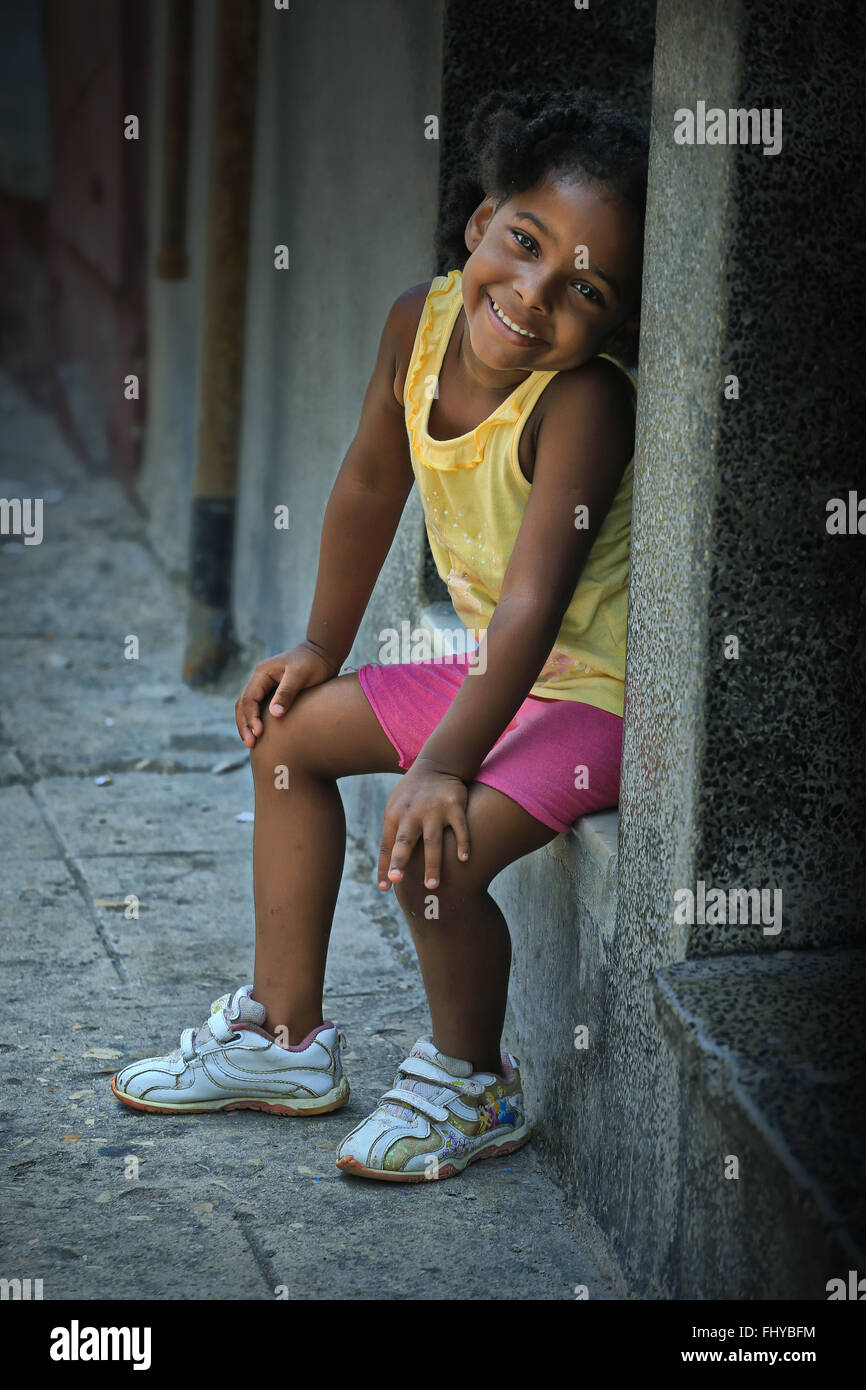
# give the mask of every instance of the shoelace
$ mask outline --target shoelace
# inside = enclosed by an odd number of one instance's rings
[[[441,1122],[448,1120],[449,1112],[445,1105],[437,1103],[415,1091],[411,1091],[399,1085],[400,1075],[417,1078],[428,1083],[437,1084],[448,1092],[442,1099],[448,1101],[466,1096],[479,1097],[485,1089],[484,1083],[467,1079],[456,1080],[451,1073],[424,1058],[412,1056],[400,1064],[394,1086],[380,1097],[378,1105],[383,1106],[389,1102],[408,1109],[418,1111],[431,1119]]]

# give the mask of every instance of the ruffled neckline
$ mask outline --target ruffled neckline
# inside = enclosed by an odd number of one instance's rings
[[[540,377],[551,378],[556,372],[531,372],[491,414],[464,435],[448,440],[436,440],[429,434],[427,426],[433,398],[424,389],[427,378],[438,376],[462,303],[462,270],[455,268],[445,276],[435,277],[428,292],[414,360],[406,382],[406,422],[415,455],[427,466],[444,470],[455,470],[477,466],[482,460],[487,439],[496,428],[519,421],[525,399]]]

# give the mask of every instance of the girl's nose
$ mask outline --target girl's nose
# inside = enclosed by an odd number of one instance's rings
[[[548,306],[548,293],[544,282],[537,280],[525,281],[520,285],[515,284],[513,288],[515,299],[527,313],[538,312],[546,315]]]

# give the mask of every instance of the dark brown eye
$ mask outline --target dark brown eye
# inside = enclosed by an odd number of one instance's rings
[[[521,247],[521,249],[533,251],[535,245],[534,241],[527,233],[515,228],[510,228],[511,234]],[[525,245],[520,239],[522,236],[530,245]]]
[[[604,307],[604,301],[601,295],[597,292],[593,286],[589,285],[585,282],[577,282],[574,287],[580,289],[582,288],[590,290],[590,295],[581,295],[581,297],[590,298],[591,302],[595,302]]]

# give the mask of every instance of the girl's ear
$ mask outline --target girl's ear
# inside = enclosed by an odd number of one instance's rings
[[[640,327],[640,310],[626,320],[609,336],[602,350],[614,356],[618,356],[625,352],[626,356],[636,359],[636,350]]]
[[[496,200],[493,195],[488,195],[482,201],[469,218],[466,225],[464,237],[466,246],[471,253],[475,251],[482,240],[495,210]]]

